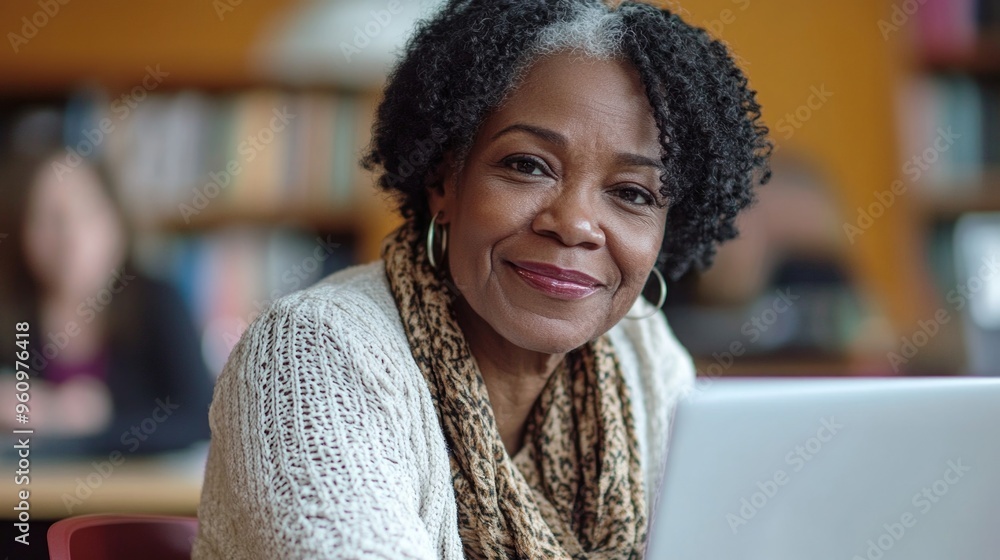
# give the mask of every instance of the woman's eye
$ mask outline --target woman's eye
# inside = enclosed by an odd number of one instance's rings
[[[619,190],[618,193],[619,197],[630,203],[640,205],[653,205],[655,201],[649,193],[643,189],[635,187],[626,187]]]
[[[508,165],[518,172],[530,175],[539,176],[545,175],[542,165],[537,161],[535,159],[523,157],[508,159]]]

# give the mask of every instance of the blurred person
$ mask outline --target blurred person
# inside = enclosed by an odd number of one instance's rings
[[[7,427],[34,428],[38,451],[60,454],[98,454],[118,450],[129,453],[146,453],[177,449],[208,438],[207,412],[213,383],[202,359],[194,324],[178,294],[166,284],[144,276],[130,264],[130,233],[107,172],[99,165],[85,161],[75,166],[69,165],[66,150],[39,156],[13,156],[7,163],[2,186],[6,201],[3,225],[11,228],[1,244],[0,317],[6,349],[0,357],[5,370],[14,370],[15,324],[27,321],[30,334],[29,424],[17,424],[14,415],[14,380],[0,377],[1,420]]]
[[[594,0],[452,1],[419,25],[387,83],[363,166],[380,171],[379,186],[396,197],[404,224],[385,239],[381,260],[349,268],[271,304],[242,335],[218,381],[211,410],[212,439],[199,513],[194,558],[641,558],[663,466],[672,409],[694,380],[693,363],[657,307],[639,296],[650,278],[676,277],[692,266],[708,266],[718,244],[736,235],[733,220],[753,199],[754,185],[766,181],[770,146],[755,95],[725,45],[667,10],[629,1],[613,7]]]
[[[833,191],[814,165],[802,156],[775,156],[771,161],[772,178],[767,189],[761,192],[755,205],[737,219],[742,235],[719,249],[712,268],[700,275],[699,292],[702,297],[721,303],[747,303],[773,283],[783,264],[793,261],[832,264],[839,268],[847,268],[847,253],[849,246],[843,234],[841,213]]]
[[[884,369],[879,362],[892,343],[892,330],[876,300],[866,293],[853,272],[848,252],[852,248],[843,231],[843,218],[834,189],[815,163],[803,155],[786,153],[771,160],[772,179],[759,196],[755,205],[736,219],[742,235],[718,250],[712,268],[686,279],[687,301],[674,300],[667,303],[673,317],[682,319],[683,329],[677,329],[677,336],[692,352],[706,356],[725,352],[735,342],[742,343],[741,355],[810,358],[822,357],[836,364],[832,368],[859,368],[872,372]]]

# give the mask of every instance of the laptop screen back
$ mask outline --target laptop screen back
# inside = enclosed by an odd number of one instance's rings
[[[681,402],[677,410],[663,485],[651,523],[648,559],[835,560],[995,560],[1000,558],[1000,379],[948,378],[912,378],[906,379],[758,380],[722,380],[699,387]]]

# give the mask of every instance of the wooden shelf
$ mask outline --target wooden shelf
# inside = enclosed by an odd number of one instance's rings
[[[356,232],[364,219],[365,213],[352,210],[339,210],[319,208],[223,208],[219,210],[205,211],[193,216],[186,222],[179,216],[156,220],[148,226],[150,229],[174,233],[199,232],[227,227],[246,225],[271,227],[285,225],[294,225],[317,231],[345,233]]]
[[[949,220],[956,219],[963,214],[973,212],[1000,212],[1000,191],[963,194],[958,194],[947,196],[922,195],[920,203],[925,217],[931,220]]]
[[[971,183],[961,183],[934,185],[922,192],[918,192],[916,197],[918,210],[925,222],[954,220],[963,214],[973,212],[1000,212],[1000,170],[991,170],[983,175],[982,180]]]
[[[982,33],[972,49],[962,52],[924,52],[920,56],[924,72],[941,72],[969,74],[979,76],[1000,76],[1000,29],[992,29]]]
[[[75,515],[110,512],[173,515],[195,515],[200,496],[208,448],[198,445],[189,450],[148,457],[128,457],[123,463],[107,464],[108,456],[67,458],[63,460],[39,460],[37,470],[33,464],[31,492],[31,519],[56,520],[64,518],[71,513]],[[101,461],[107,463],[106,467],[113,470],[91,494],[69,511],[65,500],[67,496],[77,496],[80,480],[95,472],[94,465]],[[14,477],[3,477],[7,480],[0,483],[6,496],[15,496],[21,487],[14,485]],[[9,472],[16,470],[15,464],[6,459],[0,463]],[[14,519],[13,515],[4,512],[3,519]]]
[[[218,229],[234,227],[274,227],[285,226],[302,228],[309,231],[357,236],[356,256],[362,263],[379,258],[382,241],[387,234],[401,224],[401,218],[377,197],[356,202],[351,208],[335,209],[331,207],[318,205],[312,208],[287,208],[219,207],[206,210],[191,218],[186,224],[178,214],[167,218],[154,218],[136,223],[137,229],[147,232],[182,234],[202,234]]]

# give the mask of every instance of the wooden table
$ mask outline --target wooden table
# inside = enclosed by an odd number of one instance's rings
[[[54,520],[87,513],[142,513],[184,515],[195,515],[199,501],[207,449],[207,444],[186,451],[150,457],[139,457],[123,455],[55,462],[55,459],[31,458],[29,485],[17,485],[16,478],[17,465],[6,459],[0,463],[0,493],[4,519],[15,520],[19,512],[13,508],[19,503],[19,491],[28,490],[29,515],[32,520]]]

